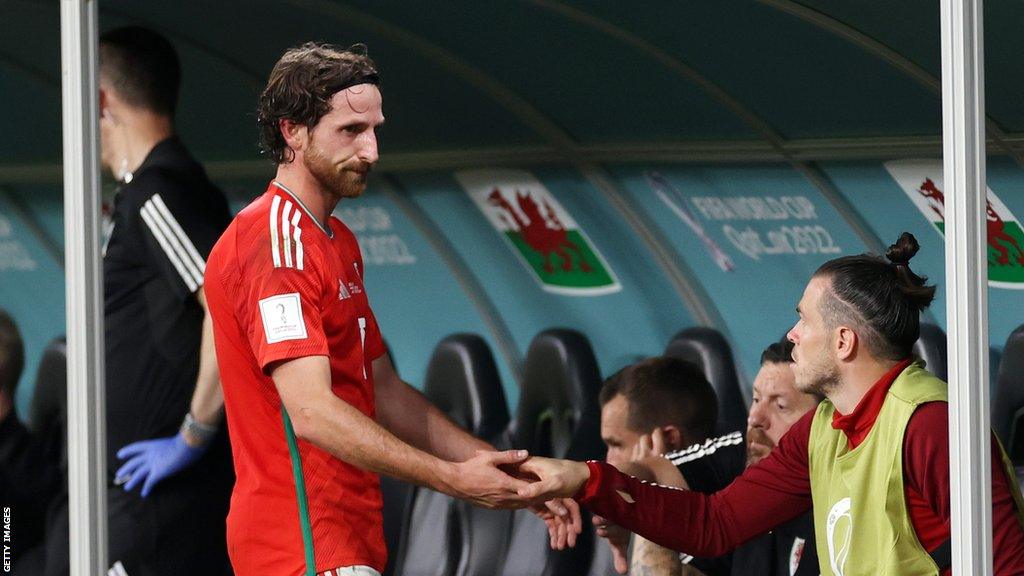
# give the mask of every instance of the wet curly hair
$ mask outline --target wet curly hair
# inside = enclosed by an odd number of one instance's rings
[[[313,128],[331,109],[331,99],[338,91],[360,83],[380,83],[375,64],[368,56],[364,45],[356,44],[344,50],[328,43],[308,42],[299,46],[288,49],[274,66],[267,83],[258,100],[257,119],[260,129],[260,148],[276,164],[290,163],[295,154],[287,144],[280,130],[280,121],[285,119]]]

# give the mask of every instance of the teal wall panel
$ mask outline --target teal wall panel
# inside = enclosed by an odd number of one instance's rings
[[[518,402],[518,385],[481,316],[443,259],[395,199],[404,198],[439,232],[481,287],[510,330],[515,354],[524,355],[532,338],[544,328],[563,326],[580,330],[591,339],[604,376],[640,357],[659,353],[673,333],[695,322],[648,250],[604,196],[574,168],[545,166],[527,170],[582,230],[614,274],[620,289],[604,295],[572,296],[545,290],[469,195],[454,173],[399,174],[394,183],[376,180],[363,198],[341,203],[337,212],[359,236],[364,251],[367,289],[402,376],[420,387],[429,357],[438,340],[458,330],[480,333],[492,346],[511,407]],[[745,166],[625,165],[612,167],[612,181],[649,222],[667,238],[674,253],[717,308],[732,341],[742,375],[748,380],[756,371],[760,349],[789,328],[795,319],[794,307],[811,272],[828,258],[865,251],[865,246],[819,192],[787,166],[766,164]],[[64,332],[64,282],[62,269],[0,194],[0,305],[12,311],[25,334],[28,361],[18,398],[19,410],[25,411],[41,350],[50,339]],[[892,242],[903,229],[915,234],[923,246],[913,266],[944,288],[943,240],[879,162],[828,162],[822,168],[884,243]],[[19,186],[7,190],[22,202],[46,235],[60,242],[63,237],[60,189],[52,186]],[[990,289],[990,342],[997,353],[1011,330],[1024,323],[1024,290],[994,288]],[[989,185],[1016,216],[1024,215],[1024,182],[1020,168],[998,157],[989,160]],[[264,181],[222,182],[236,210],[266,189]],[[927,318],[945,327],[945,301],[942,289]],[[707,238],[703,239],[679,214],[685,214]],[[650,173],[660,174],[665,184],[653,186]]]
[[[944,238],[922,215],[880,162],[827,163],[823,168],[844,194],[855,203],[862,215],[885,242],[893,242],[901,231],[909,231],[915,235],[922,247],[913,262],[914,269],[938,284],[937,297],[930,310],[930,315],[936,323],[945,328],[946,324],[945,277],[945,255]],[[994,351],[1001,350],[1011,331],[1024,323],[1024,290],[989,287],[989,342]],[[987,174],[988,186],[1017,218],[1024,217],[1024,170],[1003,158],[989,158]],[[991,367],[994,374],[997,367],[994,363]]]
[[[31,216],[50,240],[56,245],[63,247],[64,243],[63,199],[63,189],[58,185],[19,185],[6,187],[5,190],[14,196],[21,206],[25,207]]]
[[[16,397],[17,411],[23,418],[26,414],[33,389],[36,370],[45,345],[56,336],[63,333],[65,318],[64,272],[51,254],[45,251],[26,225],[15,213],[9,201],[0,194],[0,306],[11,314],[17,323],[24,339],[26,359],[25,370],[22,375]]]
[[[628,166],[613,168],[631,198],[665,234],[678,255],[693,269],[700,284],[717,306],[732,342],[741,374],[745,374],[748,386],[757,370],[760,354],[764,347],[784,334],[796,321],[795,309],[808,279],[821,263],[837,256],[862,252],[865,246],[823,196],[795,171],[783,165],[731,166]]]
[[[639,240],[631,234],[620,217],[602,197],[578,172],[568,169],[544,168],[531,171],[582,228],[613,271],[622,289],[610,294],[590,296],[572,296],[545,291],[497,231],[491,225],[453,176],[434,174],[403,175],[400,179],[403,187],[443,232],[480,281],[505,319],[521,354],[525,354],[531,340],[541,330],[552,327],[567,327],[581,331],[591,339],[603,375],[607,375],[638,358],[660,353],[673,333],[693,323],[691,315],[685,309]]]
[[[363,255],[365,271],[365,285],[375,314],[394,357],[396,366],[403,379],[422,389],[427,365],[436,343],[454,332],[473,332],[485,337],[492,349],[507,396],[513,403],[518,397],[518,386],[492,335],[449,268],[420,231],[395,203],[377,186],[359,199],[343,201],[334,212],[357,234]]]

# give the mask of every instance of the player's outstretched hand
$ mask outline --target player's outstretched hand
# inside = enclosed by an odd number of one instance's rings
[[[600,516],[594,515],[592,521],[595,527],[595,531],[598,536],[606,539],[607,543],[611,550],[615,569],[620,574],[626,574],[629,568],[628,555],[628,551],[630,544],[631,533],[627,530],[615,524]]]
[[[519,495],[533,504],[537,504],[558,498],[571,498],[580,490],[589,478],[590,474],[589,467],[584,462],[537,457],[533,457],[519,465],[519,472],[535,476],[537,480],[519,489]]]
[[[172,437],[140,441],[122,447],[117,453],[119,460],[128,460],[116,471],[115,483],[124,483],[124,491],[130,491],[142,484],[141,497],[147,497],[158,483],[166,478],[175,474],[195,463],[207,449],[208,444],[192,447],[187,443],[181,433]]]
[[[478,450],[473,458],[460,463],[455,463],[451,478],[449,482],[454,496],[468,501],[473,504],[486,508],[495,509],[523,508],[530,504],[522,497],[517,492],[529,484],[525,481],[514,477],[501,470],[498,466],[518,465],[529,457],[528,452],[524,450],[492,451]]]
[[[579,505],[576,501],[570,498],[560,498],[548,501],[541,505],[533,505],[529,508],[543,520],[548,528],[551,548],[557,550],[562,550],[568,547],[575,547],[577,538],[582,532],[582,518]]]

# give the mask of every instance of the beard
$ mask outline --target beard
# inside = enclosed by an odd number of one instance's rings
[[[332,163],[312,141],[310,146],[303,157],[303,163],[306,168],[314,177],[322,188],[336,198],[354,198],[360,196],[365,189],[370,166],[354,157],[338,166]]]
[[[776,444],[765,432],[762,428],[756,427],[748,427],[747,434],[747,457],[746,466],[748,467],[760,461],[769,455]]]
[[[838,366],[824,358],[818,358],[803,366],[797,363],[794,371],[796,377],[795,386],[801,393],[825,396],[838,387],[840,380]]]

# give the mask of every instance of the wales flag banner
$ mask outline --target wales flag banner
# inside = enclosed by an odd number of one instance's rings
[[[987,208],[986,213],[988,256],[988,277],[990,287],[1024,289],[1024,232],[1019,221],[999,199],[991,189],[987,189]],[[894,160],[883,165],[923,215],[931,222],[940,235],[944,233],[944,194],[942,161],[937,160]]]
[[[493,169],[459,171],[454,175],[493,227],[545,291],[574,296],[593,296],[618,292],[622,288],[611,268],[579,225],[546,188],[532,173],[520,170]]]

